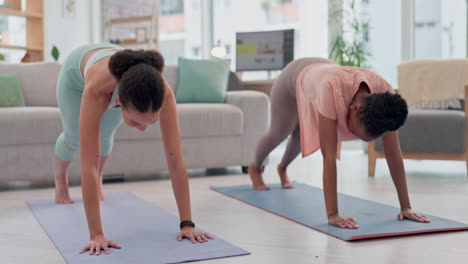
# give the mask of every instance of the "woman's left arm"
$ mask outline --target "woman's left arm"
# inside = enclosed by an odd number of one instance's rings
[[[397,191],[401,209],[401,212],[398,216],[399,219],[408,218],[416,221],[423,222],[429,222],[430,220],[426,216],[420,215],[415,213],[411,208],[407,185],[404,166],[403,159],[398,136],[398,131],[387,131],[382,137],[383,144],[385,157],[395,186]]]
[[[164,147],[167,164],[171,179],[173,189],[176,201],[178,207],[179,215],[181,221],[192,221],[190,201],[190,192],[186,166],[183,157],[181,143],[181,139],[179,123],[176,106],[176,100],[171,88],[166,85],[166,93],[164,103],[161,109],[160,120],[160,124]],[[180,241],[183,237],[189,238],[193,243],[197,242],[207,242],[207,238],[213,238],[207,234],[196,231],[191,225],[186,225],[177,236]]]
[[[406,181],[404,165],[398,137],[398,131],[387,131],[382,137],[383,144],[385,157],[394,183],[396,188],[400,204],[401,210],[411,208]]]
[[[192,221],[190,202],[190,195],[187,171],[183,157],[181,145],[181,140],[179,122],[176,107],[175,97],[173,93],[170,89],[166,89],[166,93],[164,103],[161,110],[160,119],[160,124],[166,159],[178,208],[181,221]]]

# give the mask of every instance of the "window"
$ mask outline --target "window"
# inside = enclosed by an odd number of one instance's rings
[[[115,43],[123,46],[127,48],[154,48],[150,45],[151,37],[155,38],[156,30],[152,23],[153,10],[155,10],[155,4],[154,0],[135,0],[131,2],[118,0],[103,0],[103,5],[104,19],[103,23],[104,27],[104,41]]]
[[[413,25],[414,39],[414,47],[413,51],[415,59],[435,59],[462,58],[466,57],[467,36],[466,31],[467,22],[466,17],[467,4],[466,0],[453,0],[449,1],[435,0],[414,0],[414,21]]]
[[[268,24],[281,24],[291,22],[298,22],[298,5],[296,1],[290,0],[264,0],[260,2],[265,15],[267,25]]]
[[[4,55],[5,59],[5,62],[12,63],[17,63],[21,62],[21,60],[25,55],[26,51],[24,50],[6,49],[4,49],[0,48],[0,54]]]
[[[397,67],[402,61],[402,53],[411,54],[405,59],[436,59],[465,58],[467,46],[467,4],[466,0],[453,0],[449,1],[435,0],[412,0],[390,1],[367,0],[365,6],[370,18],[369,45],[372,53],[371,60],[371,67],[380,74],[395,87],[397,87]],[[410,1],[409,5],[414,10],[408,13],[409,19],[403,19],[402,8],[402,1]],[[413,33],[408,36],[403,33],[401,28]],[[413,23],[402,24],[402,21],[413,21]],[[402,47],[402,42],[410,44],[406,47]]]
[[[200,47],[192,47],[192,54],[197,57],[198,56],[200,56]]]
[[[200,46],[202,46],[201,33],[201,0],[168,0],[166,1],[161,1],[159,23],[159,47],[161,52],[165,59],[166,64],[177,64],[178,57],[195,58],[201,58]]]
[[[184,4],[183,0],[160,0],[160,14],[163,15],[182,14],[184,13]]]
[[[109,27],[104,27],[105,35],[105,41],[115,42],[128,48],[141,49],[156,48],[155,40],[158,39],[158,48],[164,57],[166,64],[176,64],[178,57],[200,58],[201,34],[201,0],[140,0],[134,1],[110,0],[103,0],[103,9],[108,18],[104,20],[104,25],[110,25],[105,21],[114,20],[115,24]],[[152,25],[152,19],[154,19],[157,1],[159,4],[159,10],[158,25]],[[141,43],[137,40],[138,30],[142,34],[146,33],[147,41]]]
[[[24,17],[8,16],[0,16],[0,43],[5,45],[14,46],[19,46],[26,47],[26,20]],[[25,54],[27,50],[9,49],[1,49],[0,53],[5,56],[5,61],[13,63],[19,63]]]
[[[364,35],[365,39],[367,34],[368,42],[368,46],[371,52],[370,63],[371,68],[379,74],[390,83],[393,87],[397,88],[397,66],[401,63],[402,57],[402,49],[401,45],[402,41],[401,20],[401,1],[391,1],[369,0],[363,6],[369,18],[369,32]]]

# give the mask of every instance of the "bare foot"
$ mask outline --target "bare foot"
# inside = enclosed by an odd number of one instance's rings
[[[288,179],[286,168],[285,168],[280,165],[277,166],[278,173],[280,177],[282,188],[286,189],[290,189],[294,188],[294,185],[290,183],[289,178]]]
[[[70,197],[67,184],[56,183],[55,190],[55,200],[57,204],[71,204],[76,203]]]
[[[69,164],[70,166],[71,161],[63,161],[58,157],[55,154],[55,158],[56,170],[54,175],[55,183],[55,200],[57,204],[71,204],[75,202],[70,198],[68,184],[68,176],[67,171]]]
[[[269,190],[269,187],[265,185],[264,181],[263,183],[262,173],[260,170],[256,169],[253,165],[249,165],[248,170],[248,174],[249,174],[252,181],[253,187],[253,189],[258,190]]]

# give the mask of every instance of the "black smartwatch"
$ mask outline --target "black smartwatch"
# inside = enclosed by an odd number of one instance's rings
[[[182,221],[179,226],[180,226],[181,231],[185,226],[192,226],[190,227],[195,228],[195,223],[189,220],[184,220],[186,221]]]

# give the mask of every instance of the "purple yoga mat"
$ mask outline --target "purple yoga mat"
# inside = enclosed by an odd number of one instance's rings
[[[135,263],[144,264],[167,263],[178,263],[212,259],[246,255],[250,253],[227,242],[217,237],[209,242],[193,244],[188,240],[177,241],[176,236],[179,230],[178,226],[179,218],[165,211],[153,204],[143,200],[129,193],[107,194],[106,200],[101,202],[101,213],[103,226],[106,237],[118,243],[123,249],[110,249],[111,253],[107,255],[101,252],[100,256],[89,255],[89,251],[80,255],[79,252],[89,240],[89,235],[82,201],[77,199],[75,204],[67,205],[59,205],[50,200],[44,200],[28,201],[27,203],[44,230],[65,259],[68,264],[96,263],[103,264]]]
[[[294,183],[295,189],[282,189],[278,184],[272,185],[270,190],[266,191],[257,191],[253,190],[251,185],[234,186],[224,187],[211,187],[216,191],[277,215],[343,240],[349,241],[373,238],[437,232],[463,230],[468,230],[467,224],[439,217],[428,215],[431,219],[431,223],[420,223],[410,220],[406,220],[399,221],[396,217],[400,210],[399,208],[342,194],[338,194],[340,214],[355,218],[360,226],[358,229],[343,229],[335,226],[329,225],[327,220],[324,202],[324,197],[322,189],[310,186],[304,184]]]

